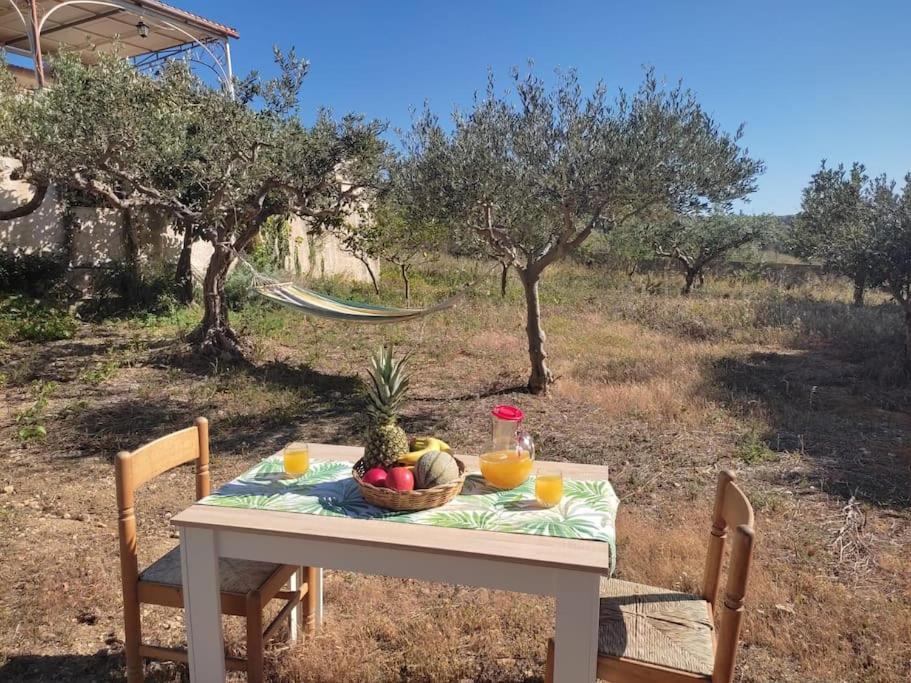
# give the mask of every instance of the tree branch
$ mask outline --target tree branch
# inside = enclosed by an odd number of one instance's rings
[[[133,176],[117,168],[104,163],[100,168],[115,177],[133,186],[140,196],[127,200],[122,200],[133,206],[143,205],[160,207],[176,214],[185,220],[198,220],[200,215],[175,198],[165,196],[159,191],[140,182]]]
[[[0,211],[0,220],[10,220],[26,216],[37,210],[42,204],[46,195],[49,185],[47,182],[37,182],[35,185],[35,190],[28,202],[12,209]]]

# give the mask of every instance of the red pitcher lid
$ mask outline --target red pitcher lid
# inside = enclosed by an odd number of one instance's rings
[[[521,422],[524,418],[524,414],[522,410],[517,407],[509,405],[497,405],[492,411],[492,415],[498,419],[508,421]]]

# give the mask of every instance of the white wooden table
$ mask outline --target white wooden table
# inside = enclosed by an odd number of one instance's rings
[[[447,528],[263,510],[250,510],[194,504],[170,520],[180,529],[186,626],[191,680],[195,683],[225,681],[223,634],[220,613],[217,569],[219,556],[345,570],[356,572],[554,596],[556,604],[555,680],[564,683],[592,683],[596,675],[600,576],[611,573],[609,544],[603,542],[509,533]],[[357,460],[363,452],[359,447],[316,445],[311,447],[311,460]],[[565,477],[580,480],[606,480],[607,467],[559,463]],[[477,471],[477,458],[461,456],[468,469]]]

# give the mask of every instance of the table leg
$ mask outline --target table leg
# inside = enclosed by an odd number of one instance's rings
[[[556,600],[556,624],[554,681],[561,683],[594,683],[596,676],[598,638],[600,575],[569,570],[557,573]]]
[[[300,602],[292,608],[290,613],[289,628],[289,638],[291,642],[296,642],[299,637],[300,628],[302,620],[302,609]],[[289,583],[289,589],[292,591],[298,591],[304,579],[302,568],[298,568],[290,578]],[[313,588],[308,585],[308,592]]]
[[[323,620],[323,568],[315,568],[313,575],[313,588],[316,598],[314,612],[314,621],[315,629],[318,630],[321,628]]]
[[[180,538],[185,625],[188,644],[190,678],[193,683],[225,682],[224,644],[222,628],[217,550],[215,532],[209,529],[185,527],[180,531]]]

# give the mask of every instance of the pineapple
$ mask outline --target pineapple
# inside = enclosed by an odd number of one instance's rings
[[[373,355],[369,372],[370,380],[367,391],[370,402],[368,410],[375,423],[368,433],[364,456],[365,469],[390,466],[409,450],[409,443],[404,430],[396,424],[399,411],[406,397],[410,379],[405,369],[407,356],[397,361],[393,359],[392,347],[380,347]]]

